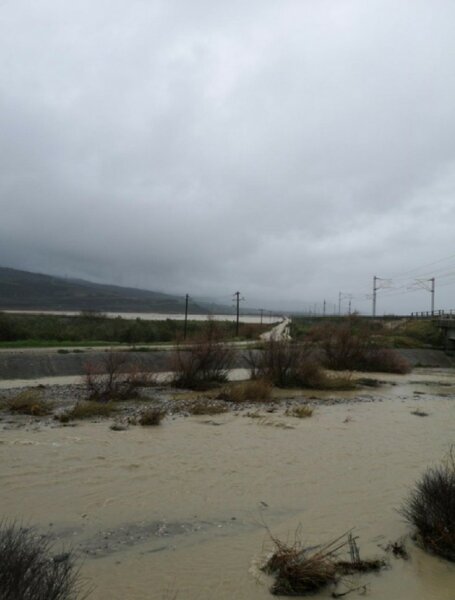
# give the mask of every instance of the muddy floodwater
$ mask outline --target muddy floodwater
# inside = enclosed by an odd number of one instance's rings
[[[22,520],[53,536],[59,546],[76,548],[82,561],[82,575],[93,588],[92,600],[173,600],[264,600],[270,597],[270,579],[257,568],[271,547],[266,527],[282,539],[294,540],[295,531],[308,546],[328,541],[354,526],[362,557],[383,556],[382,546],[410,532],[397,510],[423,469],[439,461],[455,441],[455,374],[449,370],[418,370],[403,377],[389,377],[382,387],[326,396],[353,401],[337,403],[317,404],[312,418],[300,419],[286,416],[282,405],[272,414],[259,406],[253,417],[245,411],[210,416],[168,417],[160,427],[133,427],[118,433],[109,429],[109,421],[79,424],[74,427],[42,426],[32,421],[26,427],[0,430],[0,516]],[[390,558],[390,567],[381,573],[352,578],[352,583],[366,585],[370,600],[453,600],[455,596],[455,566],[421,551],[407,538],[410,561]],[[411,413],[417,409],[429,414],[423,417]],[[315,597],[330,598],[330,589]],[[356,591],[347,597],[359,597]]]

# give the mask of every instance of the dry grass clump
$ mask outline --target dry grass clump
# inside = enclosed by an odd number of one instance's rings
[[[312,594],[329,584],[337,582],[337,571],[334,556],[340,540],[336,540],[327,545],[315,550],[310,550],[303,547],[300,541],[295,541],[293,545],[288,545],[273,537],[271,538],[275,546],[275,551],[263,568],[264,571],[274,576],[275,581],[271,588],[271,593],[277,595],[294,596]]]
[[[45,416],[50,414],[54,406],[52,403],[43,399],[41,391],[34,389],[28,389],[21,392],[13,397],[6,400],[5,405],[10,412],[34,416]]]
[[[219,396],[220,399],[237,403],[250,402],[265,402],[271,400],[272,396],[272,386],[270,382],[262,379],[256,379],[232,385],[223,389]]]
[[[79,401],[70,409],[62,413],[58,416],[58,420],[63,423],[73,420],[79,420],[88,419],[96,417],[108,417],[115,411],[115,407],[110,402],[104,403],[93,401]]]
[[[161,421],[166,415],[166,411],[158,407],[149,407],[142,411],[139,417],[138,421],[140,425],[145,426],[155,426],[160,425]]]
[[[301,405],[299,406],[293,406],[292,408],[288,408],[285,412],[286,416],[290,416],[298,418],[308,418],[312,416],[314,411],[313,407],[306,405]]]
[[[228,412],[228,407],[222,402],[218,402],[208,399],[197,399],[188,404],[188,406],[186,407],[190,415],[208,415],[219,414]]]
[[[358,388],[358,383],[355,381],[350,373],[340,375],[336,375],[324,373],[325,376],[322,384],[319,388],[315,387],[314,389],[326,390],[335,391],[350,391]]]
[[[455,563],[455,458],[454,449],[452,448],[447,458],[441,465],[427,469],[421,478],[415,485],[400,512],[415,529],[417,539],[424,548]]]
[[[31,529],[22,527],[16,524],[0,523],[0,599],[5,600],[75,600],[87,597],[79,582],[79,574],[75,567],[74,556],[69,552],[52,557],[52,549],[50,542],[37,535]]]
[[[376,571],[384,567],[387,563],[382,559],[360,560],[358,548],[352,534],[348,532],[326,544],[315,548],[304,548],[300,541],[296,540],[293,545],[286,544],[272,536],[272,540],[275,546],[275,551],[263,568],[264,571],[275,576],[275,581],[271,588],[271,593],[275,595],[292,596],[303,596],[316,593],[328,585],[338,583],[343,576],[358,572],[362,573],[372,571]],[[338,554],[344,547],[349,547],[350,560],[338,560]]]

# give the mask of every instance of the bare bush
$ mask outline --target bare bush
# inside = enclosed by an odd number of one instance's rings
[[[414,528],[418,540],[425,548],[438,555],[455,562],[455,456],[453,447],[447,458],[441,465],[429,468],[415,485],[400,512]]]
[[[370,348],[366,354],[362,369],[366,371],[373,371],[389,373],[404,374],[411,372],[411,366],[409,362],[395,350],[387,348]]]
[[[207,330],[203,336],[187,346],[178,345],[176,349],[172,354],[170,361],[170,370],[174,373],[172,381],[173,385],[180,388],[197,389],[207,389],[218,383],[224,383],[227,379],[229,369],[233,366],[235,355],[235,350],[222,341],[220,332],[215,322],[209,321]]]
[[[88,399],[103,402],[108,402],[112,400],[125,400],[136,397],[138,387],[149,386],[155,384],[155,374],[146,372],[136,363],[131,363],[130,357],[123,353],[111,351],[105,354],[101,360],[96,363],[87,363],[85,366],[85,373],[84,380]]]
[[[395,351],[391,349],[377,347],[374,338],[374,333],[367,325],[363,324],[354,316],[341,323],[327,323],[312,330],[311,335],[312,340],[318,342],[323,351],[323,362],[329,369],[338,370],[354,370],[388,372],[402,374],[410,371],[410,363]]]
[[[318,388],[325,387],[326,377],[314,354],[313,346],[308,344],[295,343],[285,340],[277,340],[272,338],[262,346],[262,351],[250,351],[246,358],[250,371],[252,379],[261,379],[266,380],[279,387],[299,387]]]
[[[37,535],[32,529],[22,527],[16,524],[9,524],[1,523],[0,528],[0,599],[5,600],[74,600],[86,598],[88,594],[82,589],[72,553],[67,553],[52,557],[52,548],[50,542]]]
[[[327,367],[334,370],[350,370],[358,368],[363,361],[366,351],[371,347],[371,338],[368,331],[363,327],[356,331],[353,326],[353,320],[348,320],[340,324],[327,323],[312,330],[311,337],[320,343],[324,353],[324,362]]]

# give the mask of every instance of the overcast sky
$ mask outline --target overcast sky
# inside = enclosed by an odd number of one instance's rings
[[[352,293],[352,308],[370,312],[373,275],[392,281],[378,281],[378,313],[430,309],[430,292],[408,290],[414,277],[436,278],[436,308],[455,308],[455,2],[451,0],[233,0],[226,2],[207,0],[0,0],[0,265],[195,296],[210,295],[225,303],[239,289],[250,305],[304,308],[326,300],[331,308],[342,291],[344,310]]]

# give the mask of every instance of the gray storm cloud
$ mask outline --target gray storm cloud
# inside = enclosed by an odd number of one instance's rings
[[[306,303],[337,302],[338,293],[353,294],[353,307],[368,312],[373,274],[393,279],[393,287],[379,291],[378,311],[423,310],[430,305],[427,291],[409,291],[413,276],[437,276],[437,305],[453,309],[454,259],[434,262],[455,254],[452,229],[455,222],[455,72],[453,68],[455,3],[447,1],[282,0],[220,3],[204,1],[81,0],[72,4],[49,0],[5,0],[0,7],[0,261],[2,265],[165,291],[227,298],[239,288],[251,304],[305,308]]]

